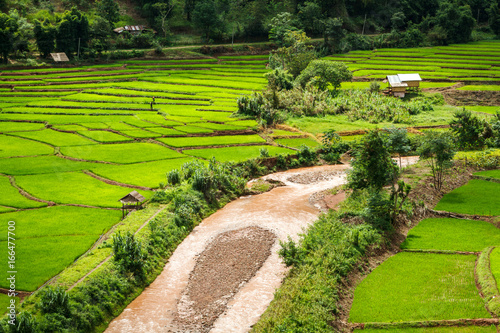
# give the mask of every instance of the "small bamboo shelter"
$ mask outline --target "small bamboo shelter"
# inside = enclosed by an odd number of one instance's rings
[[[126,215],[126,211],[128,213],[129,210],[133,210],[142,209],[142,204],[145,199],[145,197],[141,195],[141,194],[134,190],[119,200],[122,204],[122,217],[123,219]]]
[[[407,89],[408,85],[407,83],[401,82],[401,80],[398,75],[387,75],[386,79],[389,85],[389,92],[394,96],[400,97],[404,97]]]
[[[402,83],[406,83],[408,87],[409,90],[414,90],[418,91],[419,87],[419,85],[422,80],[419,74],[415,73],[416,74],[399,74],[397,75]]]

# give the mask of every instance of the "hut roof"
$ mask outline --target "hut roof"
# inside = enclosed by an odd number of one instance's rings
[[[136,32],[142,32],[142,31],[147,29],[147,27],[143,25],[138,25],[134,26],[126,26],[117,28],[113,30],[114,32],[118,33],[122,33],[123,31]]]
[[[399,74],[397,75],[399,78],[401,82],[416,81],[423,81],[418,73],[413,73],[415,74]]]
[[[387,81],[388,81],[391,87],[406,87],[407,85],[406,83],[402,82],[399,76],[400,75],[388,75],[387,77]]]
[[[145,197],[141,195],[141,194],[134,190],[119,200],[121,202],[124,204],[130,203],[134,203],[141,202],[145,200]]]

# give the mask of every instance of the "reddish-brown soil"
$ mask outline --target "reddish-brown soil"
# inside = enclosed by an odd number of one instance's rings
[[[232,297],[260,268],[271,253],[271,248],[275,241],[276,237],[272,232],[258,227],[249,227],[242,229],[226,232],[218,236],[200,255],[193,271],[191,272],[188,285],[177,306],[177,314],[174,322],[181,332],[191,331],[200,332],[208,332],[217,318],[225,311],[228,302]]]

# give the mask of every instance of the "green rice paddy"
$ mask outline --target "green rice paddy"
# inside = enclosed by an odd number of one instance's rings
[[[500,196],[498,195],[500,192],[500,183],[481,180],[471,179],[467,184],[452,191],[446,194],[436,206],[435,209],[465,214],[478,215],[500,215]]]
[[[410,230],[406,239],[401,246],[402,249],[429,250],[458,251],[480,252],[486,247],[494,245],[500,245],[500,230],[492,224],[484,221],[455,219],[449,218],[429,218],[419,222],[417,226]]]
[[[474,271],[476,256],[470,255],[415,253],[399,253],[385,261],[362,281],[355,290],[353,303],[350,314],[349,322],[403,322],[437,320],[447,320],[465,318],[490,318],[491,316],[485,308],[484,303],[475,286]]]

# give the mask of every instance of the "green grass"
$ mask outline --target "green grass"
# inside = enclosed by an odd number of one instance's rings
[[[83,131],[77,132],[81,135],[92,139],[99,142],[122,142],[131,141],[135,140],[133,138],[129,138],[119,134],[113,132],[107,131],[101,131],[97,130],[95,131]]]
[[[64,155],[85,160],[96,161],[104,161],[124,164],[150,161],[174,158],[185,157],[185,156],[175,151],[156,144],[146,143],[125,143],[123,144],[97,145],[87,146],[62,147],[60,152]]]
[[[479,91],[500,91],[500,86],[498,85],[467,85],[456,89],[459,90]]]
[[[119,211],[74,207],[66,207],[60,206],[2,214],[3,218],[7,221],[16,221],[16,260],[17,280],[16,287],[20,290],[32,291],[63,269],[84,252],[96,241],[101,233],[108,230],[112,225],[118,222],[121,215]],[[0,287],[6,287],[7,261],[2,261],[0,265],[2,266],[0,274]],[[6,235],[1,235],[0,240],[0,246],[6,249]]]
[[[75,134],[69,133],[64,133],[49,129],[44,129],[46,130],[27,132],[14,132],[9,134],[41,142],[60,147],[65,146],[74,146],[95,144],[95,142],[88,139]]]
[[[309,138],[293,138],[289,139],[277,139],[275,140],[277,143],[288,147],[297,148],[303,145],[305,145],[309,147],[314,148],[320,145],[320,143],[316,141]]]
[[[194,123],[192,124],[200,127],[209,129],[217,131],[233,131],[242,130],[248,128],[245,126],[240,126],[236,124],[233,124],[233,122],[224,124],[212,123],[204,122],[206,123]]]
[[[492,114],[500,113],[500,106],[467,106],[466,109],[471,110],[477,112]]]
[[[0,122],[0,133],[12,132],[25,131],[31,131],[44,129],[45,125],[41,123],[36,123],[16,122]]]
[[[95,164],[91,170],[94,173],[105,178],[119,182],[139,186],[143,186],[153,188],[157,188],[161,182],[166,183],[166,173],[173,169],[179,169],[185,163],[194,159],[190,157],[178,158],[158,161],[121,165]]]
[[[214,131],[209,129],[196,126],[193,126],[187,125],[185,126],[174,126],[173,128],[178,131],[190,134],[210,133],[211,133]]]
[[[353,332],[362,333],[394,333],[398,332],[407,333],[493,333],[497,332],[496,327],[493,325],[489,326],[467,326],[445,327],[434,327],[412,328],[374,329],[367,329],[361,330],[357,329]]]
[[[11,185],[9,179],[6,177],[0,177],[0,192],[3,194],[0,198],[0,205],[22,209],[30,208],[34,208],[47,206],[47,204],[28,199],[19,193],[19,191]]]
[[[159,137],[162,135],[161,134],[148,131],[140,129],[135,129],[133,130],[121,130],[120,132],[125,135],[135,138],[152,138]]]
[[[96,163],[75,161],[55,156],[37,156],[35,157],[24,157],[4,159],[0,159],[0,173],[11,175],[25,175],[49,173],[54,173],[72,171],[89,170],[101,164]]]
[[[169,136],[183,136],[187,134],[185,133],[174,129],[162,127],[153,127],[155,128],[151,128],[148,130],[162,135]]]
[[[490,223],[482,221],[445,218],[430,218],[420,221],[418,225],[410,230],[406,239],[401,246],[402,249],[442,250],[449,251],[464,251],[479,252],[489,246],[496,245],[500,245],[500,231],[497,227]]]
[[[495,169],[497,170],[491,170],[479,172],[477,172],[473,175],[477,175],[479,176],[493,178],[500,179],[500,169]]]
[[[14,299],[15,303],[16,309],[18,309],[19,302],[19,298],[18,297],[14,297],[12,298],[9,296],[5,294],[0,294],[0,315],[2,315],[8,312],[8,311],[7,307],[11,305],[11,299]]]
[[[350,313],[349,322],[388,322],[442,320],[448,320],[464,318],[490,318],[491,316],[484,307],[484,303],[476,289],[474,275],[475,255],[452,255],[417,253],[399,253],[380,265],[359,284],[354,293],[354,300]]]
[[[273,129],[269,136],[274,137],[288,137],[301,136],[304,134],[302,133],[294,132],[283,130],[277,129]]]
[[[497,288],[500,288],[500,248],[498,247],[497,247],[491,252],[490,257],[490,265],[491,271],[495,279],[497,284]]]
[[[471,180],[465,185],[450,192],[443,197],[440,202],[436,205],[435,209],[465,214],[480,215],[500,215],[500,196],[498,195],[500,192],[500,184],[498,183],[481,180],[475,180]]]
[[[271,146],[243,146],[241,147],[234,147],[216,148],[200,149],[184,150],[183,152],[184,154],[203,158],[207,160],[214,157],[219,161],[224,162],[228,161],[237,162],[241,162],[248,159],[260,157],[260,149],[264,148],[268,150],[268,151],[271,156],[275,156],[281,154],[295,154],[295,151],[288,149],[279,147]]]
[[[88,205],[98,207],[121,207],[121,203],[118,200],[129,193],[132,189],[107,184],[88,175],[78,172],[59,172],[61,173],[18,176],[15,177],[17,184],[26,191],[35,197],[51,201],[62,204],[77,204]],[[148,192],[137,190],[147,198],[152,194]]]
[[[54,154],[54,149],[48,145],[30,140],[2,135],[0,135],[0,158],[8,157],[23,156],[45,155]]]
[[[252,143],[265,143],[266,141],[258,135],[237,135],[233,136],[220,136],[198,137],[169,138],[161,138],[157,140],[160,141],[170,146],[175,147],[205,146],[226,145],[230,145]]]

